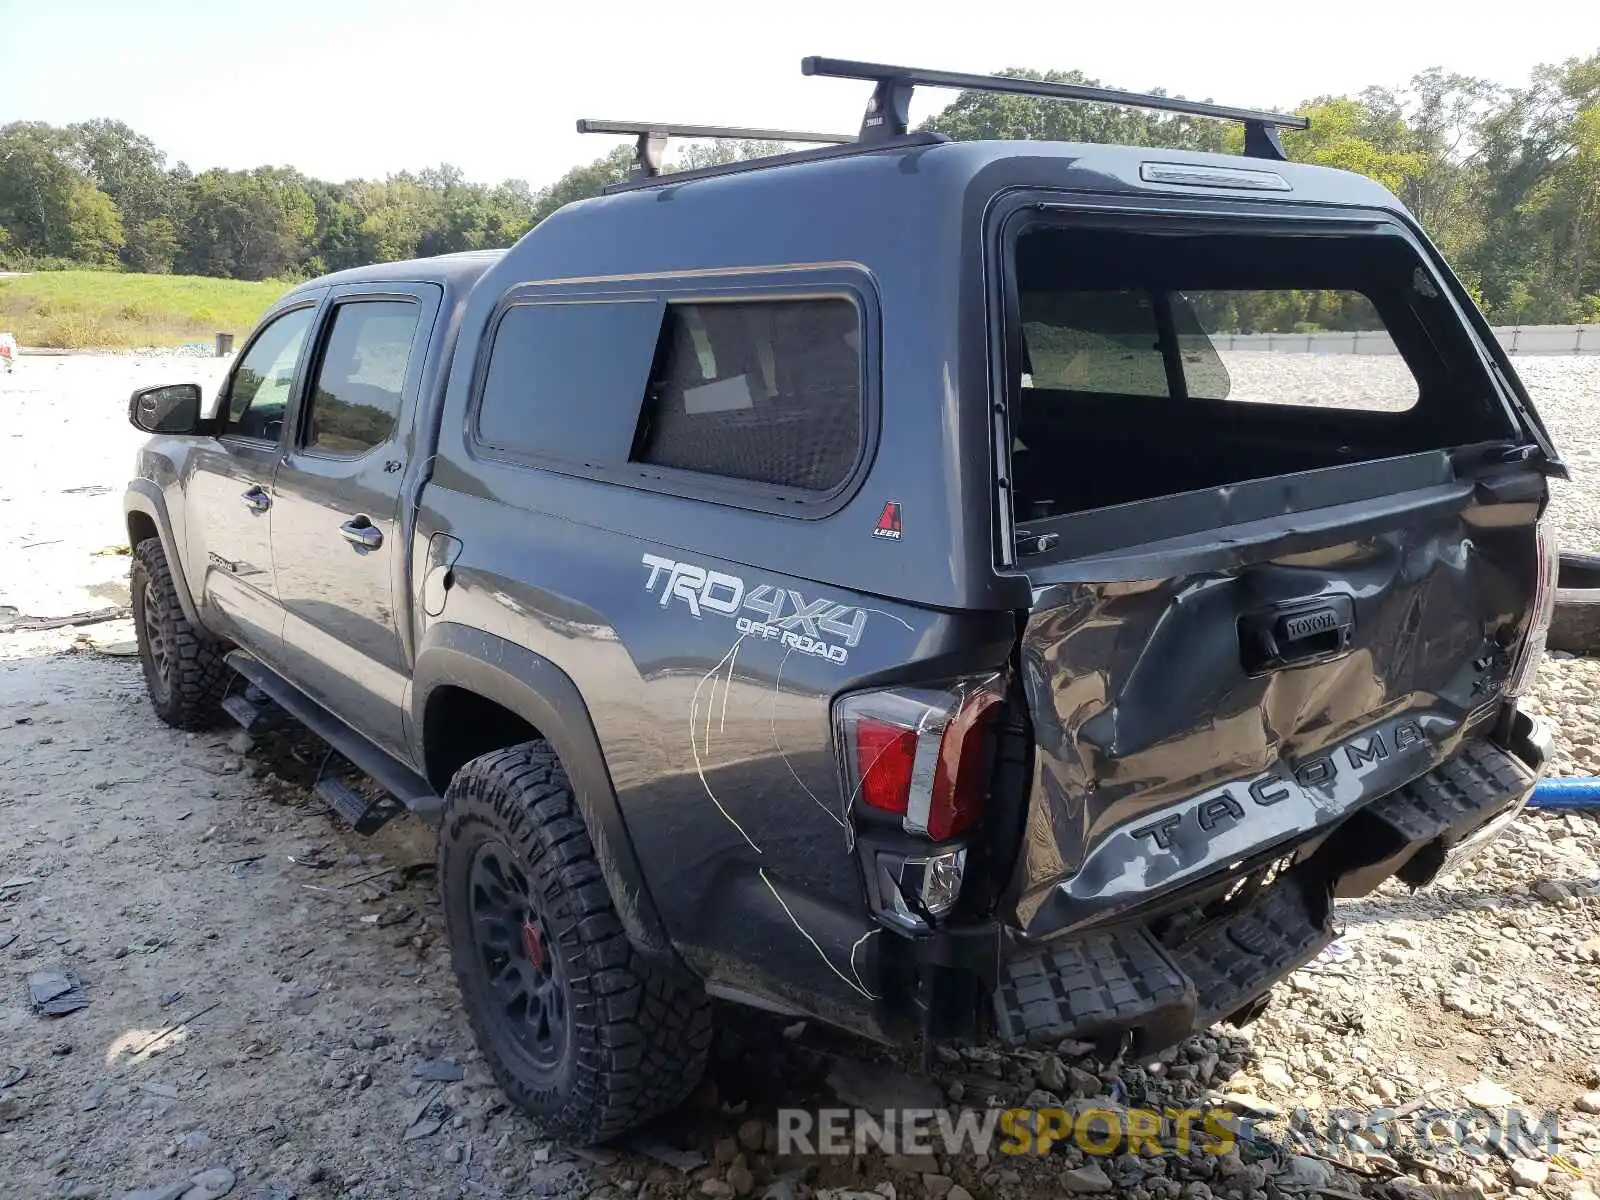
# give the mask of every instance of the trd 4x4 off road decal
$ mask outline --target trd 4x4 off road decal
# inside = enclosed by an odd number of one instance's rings
[[[708,613],[734,618],[739,633],[776,641],[797,651],[842,664],[848,660],[848,649],[859,645],[869,616],[863,608],[838,604],[825,598],[807,602],[797,591],[764,583],[748,588],[743,578],[646,553],[641,560],[649,570],[645,590],[654,596],[660,584],[660,605],[665,608],[675,599],[683,602],[697,619]]]

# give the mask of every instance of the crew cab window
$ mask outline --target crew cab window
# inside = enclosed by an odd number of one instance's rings
[[[304,430],[304,448],[326,455],[354,458],[391,439],[398,417],[410,355],[420,316],[420,307],[412,301],[382,300],[341,302],[334,310],[317,369]]]
[[[829,492],[850,476],[861,446],[861,331],[857,308],[844,298],[676,303],[668,306],[657,369],[640,428],[638,461],[812,492]]]
[[[292,390],[295,368],[315,312],[313,306],[289,311],[266,326],[245,351],[233,375],[228,394],[227,433],[266,440],[277,440],[281,431],[287,405]]]

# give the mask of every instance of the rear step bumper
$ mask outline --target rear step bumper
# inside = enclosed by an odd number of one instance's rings
[[[1248,906],[1207,925],[1177,946],[1164,946],[1142,925],[1088,936],[1006,963],[994,999],[1000,1038],[1013,1045],[1070,1039],[1093,1039],[1115,1032],[1133,1032],[1141,1050],[1155,1051],[1242,1010],[1293,969],[1312,957],[1333,938],[1328,889],[1299,868],[1281,877]]]
[[[1149,924],[1128,924],[1034,946],[1002,963],[992,999],[1001,1039],[1014,1045],[1132,1032],[1141,1051],[1155,1051],[1220,1020],[1246,1013],[1278,981],[1317,954],[1333,938],[1332,897],[1361,894],[1395,874],[1415,887],[1428,882],[1492,839],[1523,807],[1548,758],[1549,729],[1542,721],[1512,709],[1503,741],[1511,751],[1484,739],[1467,742],[1445,763],[1364,809],[1350,837],[1331,836],[1247,901],[1164,943]]]

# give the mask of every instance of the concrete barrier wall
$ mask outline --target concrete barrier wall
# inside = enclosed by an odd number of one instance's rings
[[[1382,331],[1211,335],[1212,343],[1221,351],[1262,351],[1278,353],[1349,354],[1394,354],[1395,350],[1388,333]],[[1600,325],[1553,325],[1504,327],[1493,330],[1501,344],[1511,355],[1549,355],[1600,354]]]

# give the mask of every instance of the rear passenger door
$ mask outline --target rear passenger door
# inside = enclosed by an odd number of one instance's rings
[[[277,473],[272,545],[279,597],[285,613],[283,641],[286,668],[296,683],[349,724],[392,751],[404,754],[403,698],[409,672],[399,627],[407,612],[404,538],[399,499],[426,348],[442,294],[436,284],[384,284],[344,287],[331,295],[316,341],[301,402],[294,415],[289,446]]]

